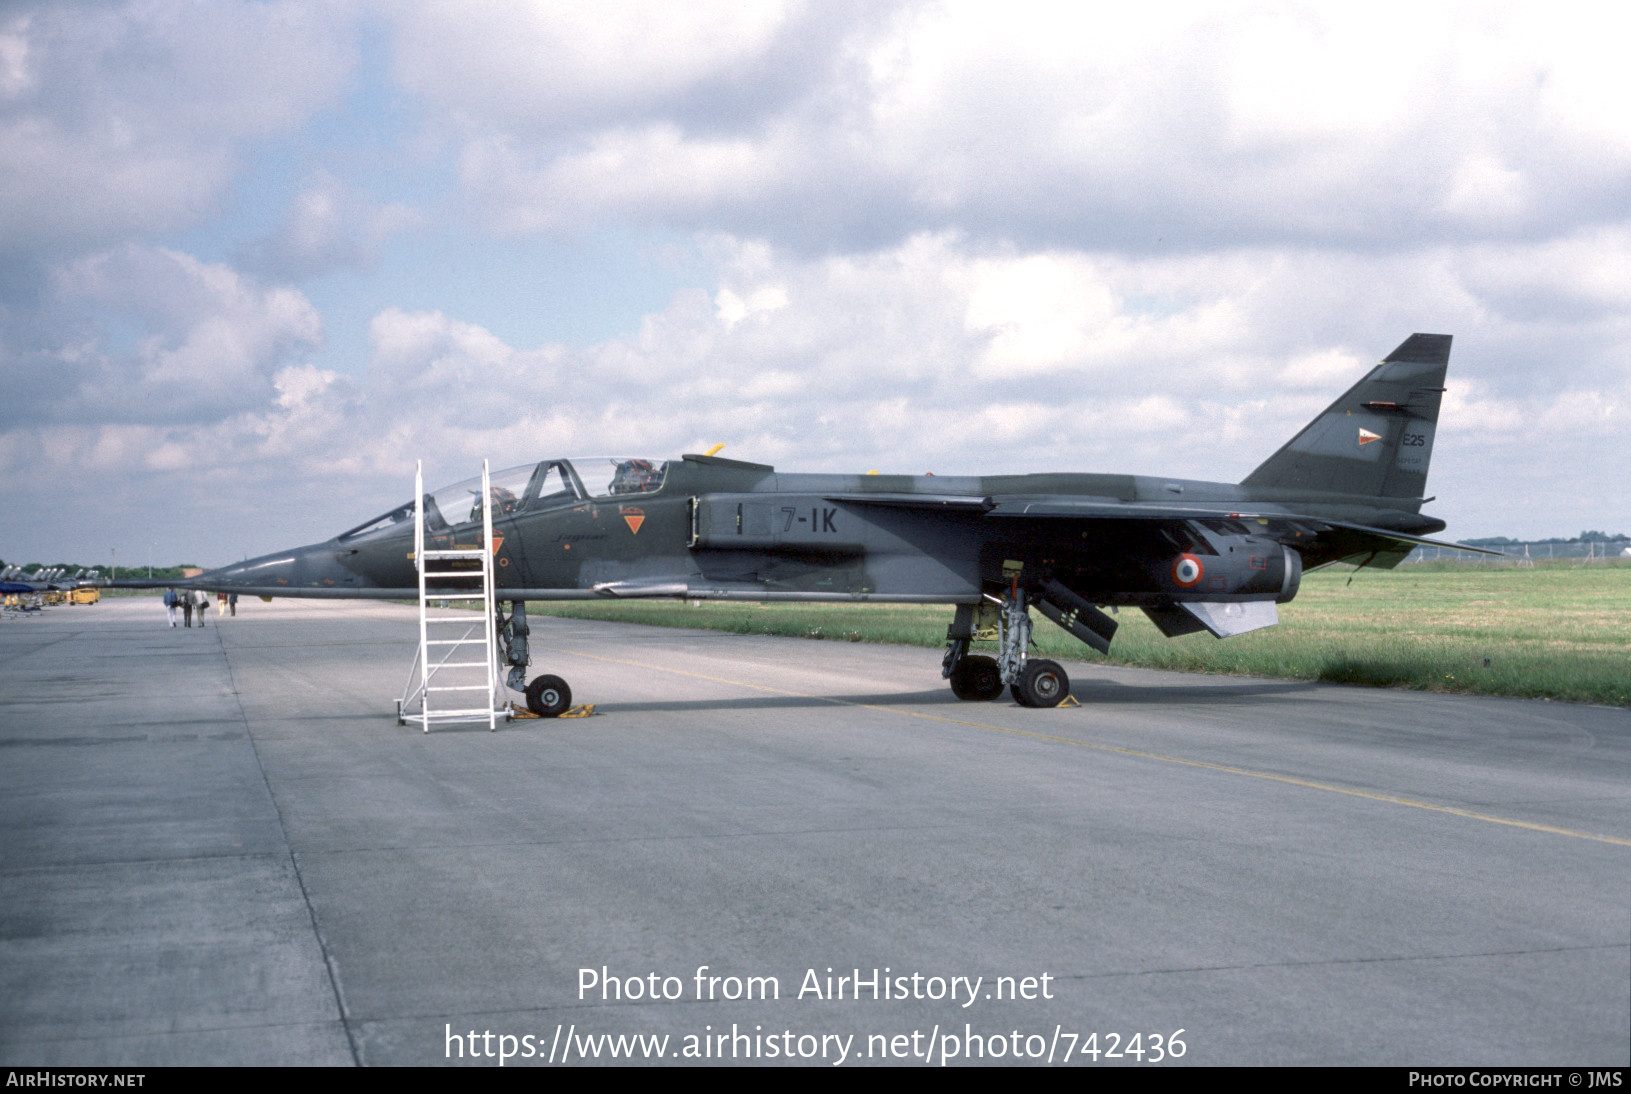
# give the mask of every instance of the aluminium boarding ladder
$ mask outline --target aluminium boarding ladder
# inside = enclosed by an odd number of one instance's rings
[[[422,461],[415,469],[415,566],[418,573],[420,643],[403,696],[398,703],[398,724],[415,719],[427,733],[432,725],[485,720],[492,731],[499,717],[510,718],[500,685],[495,618],[494,569],[489,461],[484,460],[481,484],[482,542],[478,547],[460,546],[452,541],[447,548],[426,548]],[[480,592],[462,588],[452,592],[429,588],[433,579],[481,577]],[[476,602],[477,612],[453,612],[446,604],[453,601]],[[475,692],[485,697],[483,706],[455,702],[452,695],[471,697]],[[477,561],[480,570],[447,568],[460,561]],[[446,697],[449,706],[438,706],[433,700]],[[408,712],[417,700],[418,712]],[[432,608],[432,601],[442,602],[440,608]]]

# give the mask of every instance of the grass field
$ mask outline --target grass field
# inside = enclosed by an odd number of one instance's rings
[[[1212,674],[1262,676],[1438,691],[1542,698],[1631,706],[1631,562],[1560,562],[1523,568],[1428,564],[1391,571],[1327,571],[1306,575],[1296,601],[1280,607],[1281,625],[1221,642],[1204,633],[1168,640],[1137,610],[1123,611],[1109,658],[1101,657],[1040,616],[1034,616],[1037,655]],[[553,615],[837,640],[942,647],[952,608],[853,604],[776,605],[648,602],[534,603],[533,611]]]

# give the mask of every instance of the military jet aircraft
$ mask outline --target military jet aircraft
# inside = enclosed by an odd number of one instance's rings
[[[1069,678],[1056,662],[1028,657],[1032,607],[1092,648],[1107,652],[1118,624],[1103,608],[1141,608],[1169,638],[1205,630],[1220,639],[1277,623],[1277,605],[1294,599],[1304,571],[1340,561],[1390,569],[1446,524],[1421,512],[1452,336],[1418,332],[1238,484],[1116,474],[1055,473],[967,477],[779,473],[770,466],[704,454],[667,461],[636,458],[552,458],[494,473],[489,488],[496,568],[497,628],[510,667],[508,682],[538,714],[557,715],[570,706],[570,688],[553,674],[528,680],[526,601],[659,597],[764,601],[867,601],[955,605],[941,670],[959,700],[991,700],[1007,689],[1022,706],[1051,707],[1068,695]],[[415,598],[419,593],[414,546],[416,504],[411,500],[324,542],[279,552],[165,584],[278,597]],[[480,545],[483,528],[480,479],[423,494],[426,551]],[[997,657],[969,652],[975,637],[997,637]],[[433,587],[467,591],[469,578],[439,578]]]
[[[31,574],[18,564],[0,568],[0,595],[7,611],[37,612],[49,603],[61,603],[65,593],[83,586],[96,584],[100,571],[80,569],[70,578],[65,567],[39,568]]]
[[[22,566],[12,565],[0,570],[0,592],[9,593],[33,592],[38,593],[70,590],[83,585],[96,583],[99,577],[99,569],[87,570],[80,568],[70,577],[66,567],[41,568],[29,574]]]
[[[31,573],[26,572],[22,566],[12,565],[0,572],[0,580],[10,585],[27,585],[30,591],[40,591],[61,588],[66,575],[66,569],[62,567],[46,568],[42,567]],[[15,589],[7,589],[12,592],[19,591]]]

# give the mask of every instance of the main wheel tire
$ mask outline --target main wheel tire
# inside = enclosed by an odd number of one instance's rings
[[[566,682],[558,676],[544,675],[536,678],[528,684],[525,694],[528,707],[533,713],[545,718],[556,717],[566,712],[571,707],[571,691]]]
[[[950,681],[953,692],[958,699],[966,701],[987,701],[997,698],[1002,692],[1001,672],[994,658],[983,655],[967,655],[962,658],[953,670]]]
[[[1050,660],[1030,660],[1020,678],[1013,686],[1016,698],[1022,705],[1038,708],[1050,708],[1058,706],[1070,693],[1070,684],[1068,676],[1060,665]]]

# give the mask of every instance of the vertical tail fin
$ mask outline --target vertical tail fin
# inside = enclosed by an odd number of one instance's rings
[[[1410,336],[1360,381],[1241,482],[1244,486],[1338,493],[1398,499],[1403,505],[1419,504],[1423,496],[1452,339],[1450,335],[1416,333]]]

